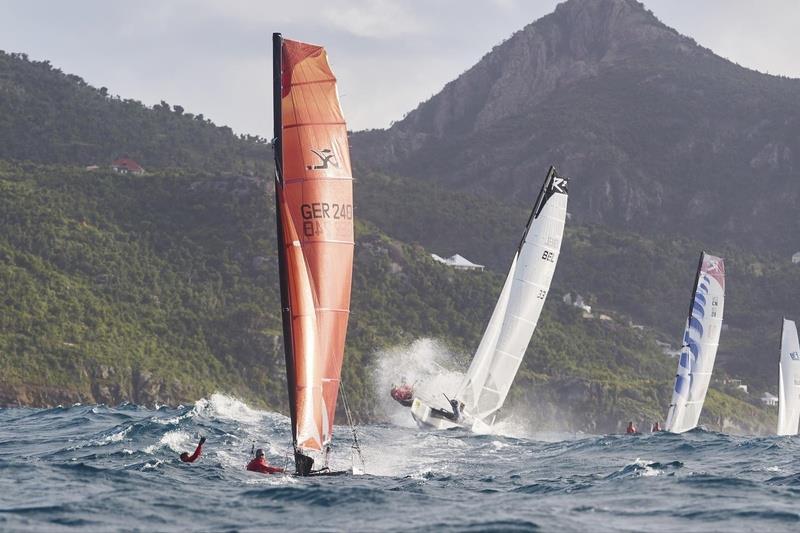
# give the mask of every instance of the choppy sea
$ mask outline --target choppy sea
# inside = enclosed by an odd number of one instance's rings
[[[286,416],[256,410],[231,397],[216,394],[191,406],[148,408],[130,404],[116,407],[79,405],[49,409],[0,408],[0,530],[162,531],[179,530],[222,531],[302,530],[315,531],[727,531],[800,531],[800,438],[733,436],[699,430],[685,434],[621,435],[525,434],[524,428],[511,435],[474,435],[458,430],[430,433],[406,425],[367,425],[359,428],[366,468],[365,475],[313,478],[255,474],[244,469],[253,445],[263,447],[273,465],[287,464],[290,429]],[[340,428],[332,467],[350,467],[348,429]],[[194,464],[180,463],[178,453],[192,450],[199,435],[208,437],[203,456]]]

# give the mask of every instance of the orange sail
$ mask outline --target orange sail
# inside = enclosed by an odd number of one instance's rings
[[[297,452],[325,450],[332,436],[349,313],[354,243],[352,177],[346,127],[339,102],[335,78],[329,66],[324,47],[283,39],[275,33],[274,45],[276,199],[285,347],[294,444]]]

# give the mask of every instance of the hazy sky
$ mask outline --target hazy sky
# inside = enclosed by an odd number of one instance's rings
[[[517,30],[553,10],[557,0],[187,0],[0,0],[0,50],[26,52],[34,59],[49,59],[53,65],[125,98],[135,98],[149,105],[165,100],[239,131],[271,137],[271,33],[279,30],[287,37],[326,45],[338,80],[343,105],[351,129],[387,127],[479,60],[490,49]],[[730,60],[757,70],[800,78],[800,33],[795,29],[800,17],[800,0],[646,0],[644,4],[666,23]]]

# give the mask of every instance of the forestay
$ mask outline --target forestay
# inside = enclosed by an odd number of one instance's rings
[[[557,175],[555,169],[551,166],[525,229],[524,234],[513,260],[498,301],[478,348],[462,384],[455,398],[464,404],[464,413],[469,417],[490,423],[489,417],[502,407],[519,368],[541,313],[558,259],[565,223],[568,194],[567,179]]]
[[[800,420],[800,345],[796,325],[794,321],[783,319],[781,350],[779,369],[779,405],[777,435],[796,435],[798,431],[798,424]]]
[[[725,274],[723,259],[702,252],[701,255],[681,350],[672,399],[668,413],[665,430],[676,433],[685,432],[697,426],[709,385],[717,351],[722,324],[724,304]]]

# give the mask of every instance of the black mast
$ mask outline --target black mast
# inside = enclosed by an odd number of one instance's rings
[[[295,384],[293,344],[292,340],[290,299],[286,263],[286,251],[281,213],[281,205],[279,199],[279,193],[283,186],[282,147],[282,110],[281,106],[282,90],[282,37],[280,33],[273,33],[273,99],[274,133],[273,146],[275,161],[275,199],[277,238],[281,302],[281,310],[287,382],[290,410],[293,444],[296,444],[296,406],[294,400],[294,388]]]
[[[536,200],[526,225],[525,230],[517,248],[518,254],[524,243],[533,220],[537,218],[544,207],[548,199],[556,192],[567,193],[566,185],[569,180],[558,175],[554,166],[550,166],[544,182]],[[564,181],[561,185],[562,189],[555,190],[554,184],[556,177]]]
[[[702,270],[703,263],[704,261],[705,251],[701,251],[700,257],[695,280],[691,295],[688,317],[691,319],[694,307],[695,297],[699,283],[700,274]]]

